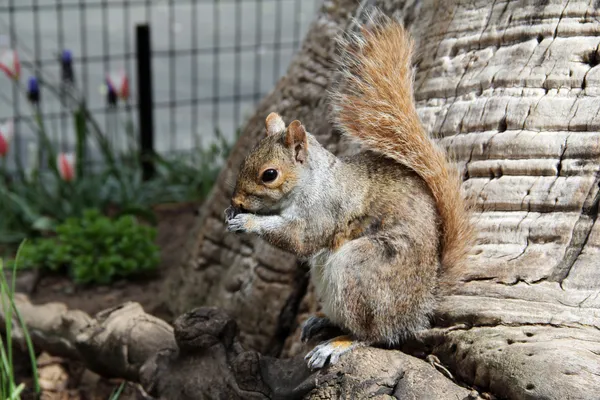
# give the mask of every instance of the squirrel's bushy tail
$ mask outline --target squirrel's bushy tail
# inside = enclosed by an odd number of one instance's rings
[[[338,40],[341,46],[340,69],[341,79],[338,89],[332,93],[332,104],[334,108],[335,122],[344,134],[359,142],[362,147],[383,154],[412,169],[427,183],[435,199],[443,225],[442,254],[441,264],[445,274],[455,275],[460,272],[473,238],[473,230],[466,205],[461,193],[461,181],[457,168],[448,162],[445,152],[436,145],[424,130],[416,111],[413,96],[413,77],[411,61],[413,44],[409,35],[400,24],[378,14],[377,22],[370,16],[371,24],[359,26],[359,33],[346,35]]]

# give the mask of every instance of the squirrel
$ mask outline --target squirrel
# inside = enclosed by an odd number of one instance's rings
[[[336,363],[342,354],[359,346],[370,345],[396,346],[429,326],[441,282],[452,281],[443,277],[457,276],[465,264],[474,233],[467,204],[461,193],[462,180],[457,168],[448,161],[445,152],[428,136],[418,116],[413,96],[412,39],[401,24],[386,16],[376,23],[360,25],[358,31],[341,37],[340,86],[331,95],[335,124],[345,136],[360,144],[360,154],[345,158],[338,158],[319,144],[298,119],[286,126],[279,114],[271,113],[266,119],[266,134],[242,162],[230,206],[225,212],[228,231],[256,234],[272,244],[309,261],[311,278],[322,307],[322,315],[310,317],[302,327],[302,341],[307,342],[328,326],[338,328],[346,334],[320,343],[305,356],[312,369]]]

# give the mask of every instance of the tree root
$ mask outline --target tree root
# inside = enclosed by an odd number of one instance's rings
[[[16,294],[15,303],[27,326],[36,347],[52,354],[82,361],[90,370],[107,377],[118,377],[139,383],[148,395],[162,399],[306,399],[351,397],[360,398],[375,396],[402,396],[418,393],[426,398],[465,398],[469,392],[453,383],[426,362],[398,351],[366,348],[350,353],[337,364],[318,371],[310,371],[301,355],[287,359],[279,359],[262,355],[255,351],[245,351],[239,342],[237,323],[222,310],[208,307],[198,308],[179,317],[172,327],[163,321],[145,313],[138,303],[128,303],[103,311],[92,317],[78,310],[69,310],[61,303],[34,305],[24,295]],[[23,331],[15,328],[13,335],[16,342],[24,345]],[[0,310],[0,323],[5,324],[4,315]]]

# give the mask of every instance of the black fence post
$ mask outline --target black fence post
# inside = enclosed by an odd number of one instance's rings
[[[138,77],[137,86],[139,111],[139,131],[140,157],[144,180],[150,179],[155,173],[153,162],[154,152],[154,128],[152,78],[152,57],[150,34],[150,28],[148,24],[141,24],[136,26],[136,41],[137,73]]]

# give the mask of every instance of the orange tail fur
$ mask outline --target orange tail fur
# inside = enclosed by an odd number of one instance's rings
[[[420,175],[428,185],[435,199],[442,222],[442,256],[441,261],[444,274],[456,276],[462,268],[473,239],[474,231],[470,221],[469,212],[461,193],[461,178],[456,167],[448,162],[446,155],[426,133],[416,111],[413,95],[413,76],[411,62],[413,44],[409,35],[400,24],[386,17],[374,23],[360,28],[361,34],[351,34],[339,40],[342,50],[340,65],[341,80],[339,91],[331,94],[336,118],[335,122],[347,136],[359,142],[362,147],[385,155],[410,168]]]

